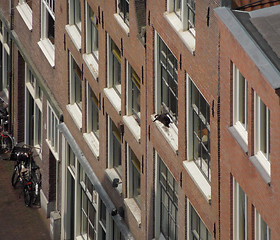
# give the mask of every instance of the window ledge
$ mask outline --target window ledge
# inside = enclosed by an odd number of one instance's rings
[[[38,43],[39,46],[42,51],[47,59],[51,66],[52,67],[56,66],[55,65],[54,60],[55,62],[55,49],[54,45],[50,42],[50,40],[46,38],[47,39],[41,39]]]
[[[74,25],[66,25],[65,28],[68,34],[73,42],[75,46],[78,50],[79,51],[81,51],[81,35],[76,26]]]
[[[82,113],[78,106],[76,105],[78,104],[68,104],[66,107],[70,115],[74,121],[76,125],[81,132],[82,129]]]
[[[193,160],[187,160],[183,162],[183,165],[187,172],[190,176],[194,182],[198,187],[210,205],[211,203],[211,186],[209,183],[198,168]]]
[[[176,153],[174,154],[178,154],[178,130],[177,126],[173,123],[170,123],[169,128],[165,126],[160,122],[158,121],[156,121],[154,122],[156,126],[159,130],[170,145],[173,150]],[[151,118],[153,120],[155,119],[155,115],[152,115]]]
[[[183,25],[181,21],[176,15],[174,12],[168,13],[169,12],[165,12],[164,15],[167,21],[176,32],[193,56],[194,54],[195,56],[195,37],[187,30],[184,31],[183,29]]]
[[[105,88],[104,91],[105,94],[111,103],[118,113],[119,114],[121,114],[121,98],[119,96],[113,88]]]
[[[84,133],[83,136],[89,147],[93,153],[95,157],[96,157],[98,161],[99,159],[99,141],[96,136],[92,133]]]
[[[95,79],[96,81],[98,78],[98,63],[92,54],[83,54],[83,58],[85,62],[91,73]]]
[[[45,140],[48,146],[56,160],[59,161],[59,155],[57,151],[55,151],[55,150],[51,144],[51,142],[47,139]]]
[[[269,161],[265,158],[261,152],[258,152],[256,155],[252,156],[249,158],[251,162],[260,174],[264,180],[268,185],[270,185],[271,179],[270,165],[271,165]]]
[[[128,37],[129,35],[129,27],[127,25],[118,13],[115,13],[114,16],[116,20],[127,35]]]
[[[120,176],[118,174],[114,168],[107,168],[105,171],[106,174],[111,183],[113,183],[113,179],[117,178],[121,180]],[[115,188],[117,192],[118,192],[121,197],[122,195],[122,183],[120,183],[119,182],[118,187]]]
[[[141,227],[141,210],[133,198],[125,198],[124,201],[125,206],[129,208],[130,211],[134,217],[137,223],[139,228]]]
[[[248,143],[245,139],[247,138],[245,137],[244,136],[244,131],[241,131],[237,125],[234,125],[228,128],[229,131],[246,154],[248,154]]]
[[[27,3],[23,2],[25,3],[19,4],[17,5],[16,8],[24,21],[30,31],[32,30],[32,11]]]
[[[123,120],[126,125],[132,133],[136,140],[140,143],[141,133],[141,129],[139,125],[133,116],[123,116]]]

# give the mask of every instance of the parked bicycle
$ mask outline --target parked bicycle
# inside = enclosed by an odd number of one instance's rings
[[[10,152],[13,148],[15,144],[15,139],[8,133],[9,115],[7,110],[8,106],[8,104],[4,99],[0,97],[0,142],[1,152],[4,153]]]
[[[10,156],[10,160],[15,161],[15,165],[11,180],[12,186],[16,189],[17,183],[21,183],[23,189],[24,201],[26,206],[39,205],[40,201],[40,195],[39,195],[41,187],[41,175],[39,166],[35,162],[33,156],[33,150],[35,147],[27,145],[18,144],[18,145],[14,147],[12,151]]]

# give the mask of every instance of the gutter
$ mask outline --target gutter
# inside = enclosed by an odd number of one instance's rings
[[[122,234],[124,238],[130,240],[134,240],[134,238],[128,227],[124,221],[124,220],[119,214],[116,208],[94,172],[88,161],[81,150],[74,138],[67,127],[65,123],[62,123],[57,126],[59,130],[64,136],[71,148],[85,172],[89,178],[95,189],[98,193],[104,204],[111,215],[118,228]]]

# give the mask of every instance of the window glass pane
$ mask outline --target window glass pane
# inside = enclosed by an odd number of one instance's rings
[[[178,209],[177,202],[177,183],[172,175],[168,170],[163,162],[159,157],[160,161],[159,160],[160,168],[160,174],[161,206],[161,213],[160,217],[161,219],[160,224],[161,224],[160,228],[162,233],[165,237],[167,239],[177,239],[177,213]]]

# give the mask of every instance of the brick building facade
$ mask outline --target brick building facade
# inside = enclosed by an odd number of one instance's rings
[[[253,50],[242,45],[249,42],[241,37],[247,36],[250,29],[243,29],[244,17],[248,12],[239,15],[231,7],[242,6],[238,1],[170,1],[118,0],[114,1],[46,0],[13,0],[0,3],[1,34],[3,62],[9,59],[10,67],[3,68],[2,92],[9,100],[12,119],[11,130],[17,140],[37,147],[37,164],[41,167],[42,175],[41,206],[54,223],[51,234],[56,239],[268,239],[277,239],[280,235],[278,227],[280,221],[276,206],[279,201],[279,177],[277,126],[279,115],[279,69],[273,61],[261,66],[251,55]],[[248,93],[242,100],[247,103],[246,116],[235,110],[237,98],[235,78],[240,72],[245,78],[239,77]],[[254,162],[260,151],[269,161],[269,170],[265,161]],[[261,118],[253,115],[261,116],[261,111],[266,111],[267,124],[263,128]],[[255,125],[269,133],[262,139],[256,129]],[[246,219],[235,212],[246,205]],[[237,128],[246,120],[246,130]],[[265,8],[277,12],[279,7]],[[257,47],[259,38],[251,40]],[[271,51],[274,60],[280,61]],[[267,51],[259,53],[263,58]],[[267,238],[260,238],[264,232]],[[254,102],[260,110],[254,108]]]

